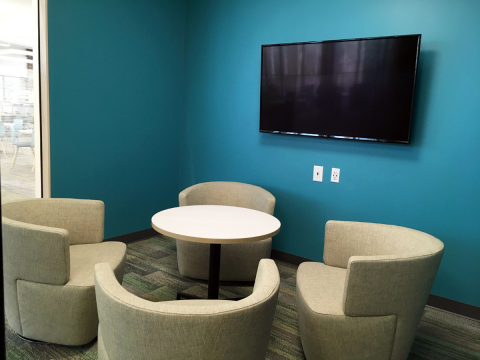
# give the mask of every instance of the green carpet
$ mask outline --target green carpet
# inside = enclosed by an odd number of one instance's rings
[[[174,240],[160,236],[151,238],[128,245],[126,269],[123,284],[127,290],[145,299],[152,301],[161,301],[174,300],[178,290],[206,297],[207,291],[207,283],[182,277],[178,272]],[[410,353],[409,360],[423,359],[427,360],[443,359],[447,360],[480,359],[480,322],[427,307]],[[277,261],[281,279],[280,292],[266,359],[304,359],[299,336],[296,312],[295,287],[296,266]],[[33,344],[21,341],[7,325],[6,345],[7,349],[7,359],[97,359],[97,346],[96,341],[81,347],[72,347],[44,344]],[[223,286],[220,290],[220,297],[230,297],[235,295],[246,296],[252,292],[252,286]]]

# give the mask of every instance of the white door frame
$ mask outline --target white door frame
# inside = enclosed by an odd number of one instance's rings
[[[34,11],[35,21],[38,25],[35,29],[35,34],[33,51],[34,55],[34,79],[38,79],[34,83],[34,116],[35,142],[37,149],[41,147],[41,156],[35,156],[35,168],[42,176],[35,176],[35,197],[51,198],[51,192],[50,152],[49,89],[48,62],[48,0],[32,0]]]

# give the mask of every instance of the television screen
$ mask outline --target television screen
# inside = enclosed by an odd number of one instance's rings
[[[262,45],[260,120],[260,131],[264,132],[383,142],[409,143],[413,103],[421,35],[406,35],[383,37],[301,43],[269,45]]]

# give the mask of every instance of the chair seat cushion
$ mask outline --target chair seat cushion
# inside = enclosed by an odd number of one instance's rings
[[[304,301],[312,311],[320,314],[331,315],[344,315],[343,308],[343,299],[344,287],[347,270],[342,268],[328,266],[322,263],[314,262],[304,262],[299,266],[297,274],[297,285],[298,289],[301,294]]]
[[[109,263],[120,283],[122,282],[125,259],[126,247],[124,243],[111,241],[93,244],[83,244],[70,246],[70,280],[65,284],[72,286],[94,286],[94,274],[95,264],[100,263]]]

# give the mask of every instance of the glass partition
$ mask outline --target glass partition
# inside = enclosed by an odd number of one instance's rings
[[[27,62],[32,56],[24,55],[21,57],[12,57],[12,59],[0,58],[0,109],[1,113],[0,132],[0,140],[2,181],[1,185],[2,193],[2,200],[17,198],[35,198],[35,177],[39,173],[35,168],[34,118],[33,113],[34,102],[33,97],[33,63]],[[17,53],[28,54],[32,49],[24,48]]]

